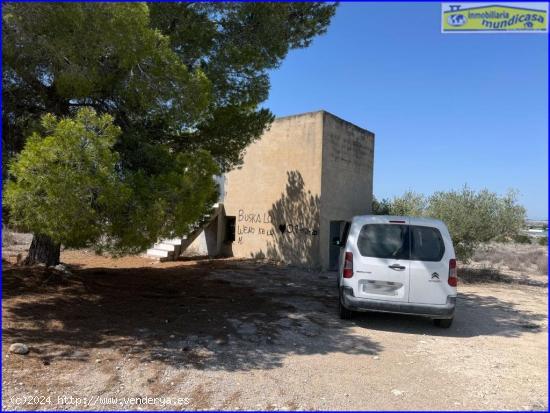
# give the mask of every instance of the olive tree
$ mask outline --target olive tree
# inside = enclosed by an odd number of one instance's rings
[[[457,256],[464,261],[469,260],[475,251],[479,244],[493,240],[500,241],[506,241],[514,239],[520,232],[525,222],[525,208],[518,203],[516,191],[510,190],[503,197],[486,189],[476,191],[465,185],[461,190],[439,191],[427,197],[412,191],[407,191],[401,196],[397,196],[389,200],[373,203],[373,213],[391,215],[422,216],[436,218],[445,222],[448,227],[453,240]]]

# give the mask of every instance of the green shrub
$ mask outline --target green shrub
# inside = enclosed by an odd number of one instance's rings
[[[391,201],[387,199],[383,199],[380,201],[377,200],[376,197],[373,197],[372,204],[372,214],[375,215],[390,215]]]
[[[548,244],[548,237],[542,237],[540,238],[539,238],[537,242],[538,242],[539,245],[543,246],[547,246]]]
[[[49,236],[56,242],[73,247],[83,247],[103,233],[108,222],[106,213],[112,204],[124,201],[128,191],[126,187],[117,177],[116,165],[119,159],[117,153],[111,150],[120,134],[120,128],[113,124],[111,115],[97,115],[93,109],[83,108],[72,118],[58,119],[52,115],[43,115],[42,120],[44,135],[36,133],[29,137],[23,150],[17,157],[12,159],[9,170],[9,179],[4,189],[3,203],[10,208],[14,223],[27,231]]]
[[[513,241],[517,243],[524,244],[529,244],[531,243],[531,239],[529,236],[522,234],[518,234],[513,237]]]
[[[391,215],[425,216],[440,219],[446,224],[452,237],[457,257],[462,261],[467,262],[472,256],[479,244],[495,240],[506,241],[520,239],[525,242],[520,233],[525,221],[525,209],[517,203],[517,195],[516,191],[509,191],[505,196],[500,196],[486,189],[475,191],[466,186],[458,191],[439,191],[428,197],[408,190],[403,196],[393,198],[389,203],[386,199],[379,206],[378,210]]]
[[[409,216],[420,216],[424,215],[427,207],[427,200],[425,196],[421,194],[411,191],[406,191],[403,195],[398,197],[394,197],[391,203],[390,208],[390,215]]]
[[[119,153],[113,149],[121,131],[109,114],[98,115],[92,108],[82,108],[72,117],[58,118],[46,114],[42,119],[44,134],[35,133],[27,141],[23,150],[10,164],[9,179],[5,186],[3,203],[10,208],[14,225],[26,231],[48,236],[56,243],[71,248],[91,247],[116,254],[136,253],[142,251],[159,238],[188,233],[191,224],[203,215],[217,197],[216,185],[212,177],[218,170],[210,154],[204,151],[192,153],[172,153],[162,145],[151,146],[150,151],[164,170],[155,175],[140,171],[125,171],[120,168]]]

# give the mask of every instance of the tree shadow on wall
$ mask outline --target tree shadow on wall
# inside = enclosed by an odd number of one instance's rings
[[[266,256],[271,259],[281,260],[286,263],[303,266],[319,266],[319,249],[320,199],[318,195],[313,195],[310,191],[305,189],[305,185],[302,175],[297,171],[288,171],[285,192],[281,194],[280,199],[275,202],[268,213],[273,227],[273,240],[268,242]]]

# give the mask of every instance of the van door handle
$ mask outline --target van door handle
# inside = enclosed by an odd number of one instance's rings
[[[405,270],[406,268],[407,267],[397,264],[392,264],[394,265],[390,265],[389,268],[396,270]]]

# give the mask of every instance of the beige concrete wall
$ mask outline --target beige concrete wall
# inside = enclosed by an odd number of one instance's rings
[[[321,223],[320,241],[321,249],[321,263],[323,268],[328,268],[329,262],[330,238],[329,240],[330,221],[348,221],[355,215],[367,214],[371,212],[373,182],[374,134],[358,127],[329,113],[324,112],[323,150],[322,157]]]
[[[328,268],[330,249],[330,221],[348,221],[355,215],[370,213],[372,199],[374,139],[373,134],[324,111],[278,118],[258,141],[247,148],[242,168],[230,172],[225,177],[223,202],[227,216],[236,216],[236,242],[226,245],[225,254],[240,257],[266,257],[304,266]]]
[[[226,216],[236,216],[236,238],[227,252],[235,256],[246,257],[266,257],[278,259],[288,263],[316,267],[320,265],[319,247],[320,229],[319,224],[321,187],[323,119],[325,112],[316,112],[292,116],[277,119],[260,139],[247,148],[242,168],[230,172],[226,175],[224,203]]]

